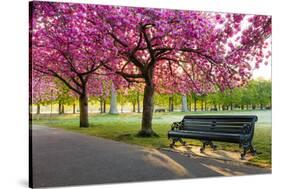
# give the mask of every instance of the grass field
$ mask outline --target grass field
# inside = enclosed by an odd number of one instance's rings
[[[256,125],[254,140],[254,145],[257,150],[257,156],[251,160],[251,163],[261,165],[271,165],[271,136],[272,132],[271,121],[271,110],[265,110],[261,111],[234,111],[212,112],[194,112],[184,113],[180,112],[158,113],[154,113],[153,124],[153,129],[160,137],[146,138],[140,138],[135,135],[139,131],[141,122],[141,114],[135,113],[129,113],[116,115],[104,114],[90,114],[89,118],[90,128],[79,128],[79,115],[77,114],[52,115],[46,114],[33,116],[33,124],[45,125],[75,131],[89,135],[101,137],[124,142],[134,144],[150,147],[168,147],[170,142],[167,138],[167,133],[170,128],[171,123],[177,121],[181,121],[184,115],[191,114],[205,114],[212,115],[210,114],[253,115],[257,115],[259,120]],[[216,143],[220,149],[224,149],[234,151],[240,151],[238,145],[226,143]],[[188,143],[194,145],[201,145],[200,141],[192,140],[187,140]]]

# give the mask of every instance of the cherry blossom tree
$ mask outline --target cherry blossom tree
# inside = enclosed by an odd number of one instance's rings
[[[202,85],[207,83],[214,86],[218,86],[221,90],[245,83],[251,76],[251,66],[250,62],[255,62],[257,67],[263,61],[264,57],[269,55],[264,53],[265,42],[271,35],[271,16],[253,16],[238,14],[213,13],[192,11],[166,10],[162,9],[121,7],[92,5],[87,15],[94,28],[98,24],[100,29],[107,37],[107,47],[117,54],[115,60],[103,65],[108,69],[122,76],[130,83],[138,83],[142,82],[145,84],[144,91],[142,125],[139,135],[144,136],[150,136],[154,135],[152,127],[153,105],[153,96],[159,82],[163,76],[167,80],[165,83],[167,87],[172,83],[173,87],[183,91],[189,90],[198,93],[202,93]],[[169,76],[165,74],[169,70]],[[101,18],[97,21],[97,17]]]
[[[31,41],[32,55],[31,62],[32,70],[46,75],[54,77],[62,81],[65,85],[79,96],[80,112],[80,127],[88,127],[88,94],[90,89],[91,92],[98,91],[98,86],[93,82],[89,85],[89,80],[96,81],[93,75],[99,72],[103,64],[107,61],[110,56],[109,51],[104,48],[104,40],[102,34],[97,30],[93,26],[89,27],[85,17],[85,6],[81,4],[72,4],[43,2],[33,2],[30,4],[31,8]]]
[[[96,84],[100,82],[97,76],[105,76],[106,80],[116,80],[110,78],[115,74],[121,76],[129,85],[140,83],[144,86],[142,120],[139,136],[155,136],[152,125],[154,91],[175,91],[181,94],[203,94],[216,88],[222,90],[246,83],[251,77],[252,62],[257,68],[271,53],[266,51],[271,34],[271,16],[234,14],[163,9],[141,8],[62,3],[34,2],[32,6],[32,66],[34,71],[58,78],[62,81],[73,91],[79,95],[80,105],[80,127],[88,127],[87,100],[88,90],[95,91],[95,88],[100,88]],[[90,82],[91,78],[94,82]]]
[[[34,73],[32,76],[31,85],[31,99],[32,101],[30,103],[30,112],[32,112],[32,104],[36,104],[37,108],[36,113],[39,114],[40,112],[40,105],[43,104],[51,102],[49,101],[54,101],[58,97],[60,92],[57,87],[56,83],[54,82],[53,81],[51,77],[45,76],[41,74]]]

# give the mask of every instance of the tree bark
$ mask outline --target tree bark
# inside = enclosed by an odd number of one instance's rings
[[[171,99],[171,110],[173,113],[174,109],[174,96],[172,96]]]
[[[148,137],[155,135],[155,134],[152,129],[152,124],[153,110],[154,106],[153,108],[154,99],[153,101],[154,92],[154,88],[153,84],[148,85],[147,83],[144,89],[143,107],[142,118],[142,125],[141,130],[138,134],[138,135]]]
[[[40,114],[40,104],[37,104],[37,107],[36,114]]]
[[[121,113],[123,113],[123,103],[121,103]]]
[[[109,113],[112,114],[118,114],[117,103],[117,96],[115,88],[113,83],[112,82],[111,91],[111,95],[110,104],[110,108]]]
[[[256,105],[252,105],[252,109],[255,110],[256,109]]]
[[[53,105],[51,101],[50,110],[50,117],[51,117],[53,110]]]
[[[186,95],[183,95],[182,98],[182,112],[188,112],[187,98]]]
[[[168,101],[168,110],[170,113],[171,109],[170,111],[171,105],[171,100],[169,96]]]
[[[204,102],[205,101],[201,100],[201,111],[204,111]]]
[[[103,113],[103,100],[104,99],[100,98],[100,113]]]
[[[133,108],[133,112],[136,112],[136,105],[135,101],[132,102]]]
[[[60,101],[59,102],[58,113],[61,114],[62,105]]]
[[[87,128],[89,127],[88,116],[88,99],[86,94],[82,94],[82,96],[81,94],[79,98],[80,114],[80,128]]]
[[[169,99],[169,111],[172,112],[174,111],[174,101],[173,96],[170,96]]]
[[[103,113],[106,113],[106,100],[104,98],[103,103]]]
[[[62,104],[61,107],[61,114],[64,114],[64,104]]]
[[[76,105],[77,104],[73,103],[73,114],[77,113],[76,112]]]
[[[137,112],[140,113],[140,103],[139,92],[137,92]]]
[[[194,111],[197,111],[197,99],[195,97],[194,102]]]
[[[190,98],[189,103],[190,101],[189,106],[189,110],[192,111],[192,97],[190,95]]]

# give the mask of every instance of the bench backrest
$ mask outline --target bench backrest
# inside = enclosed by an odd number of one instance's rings
[[[254,127],[257,120],[257,116],[235,115],[207,115],[209,116],[201,115],[192,115],[188,116],[185,116],[183,120],[182,121],[182,128],[180,128],[184,130],[197,131],[207,131],[229,133],[253,134]]]

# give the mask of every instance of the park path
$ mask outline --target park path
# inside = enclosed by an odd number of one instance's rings
[[[137,146],[91,136],[88,136],[64,130],[42,126],[32,126],[32,157],[33,187],[48,187],[74,185],[80,185],[123,182],[146,181],[173,179],[220,176],[228,176],[271,173],[270,170],[232,162],[226,162],[213,159],[194,157],[188,157],[170,151],[151,149]]]

